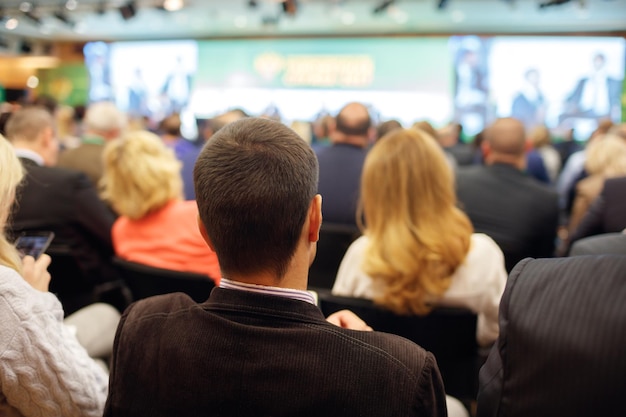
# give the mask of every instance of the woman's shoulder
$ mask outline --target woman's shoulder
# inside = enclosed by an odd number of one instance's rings
[[[470,248],[464,263],[465,265],[474,269],[489,265],[499,265],[501,264],[504,269],[504,256],[502,250],[492,238],[483,233],[473,233],[471,236],[471,241]]]

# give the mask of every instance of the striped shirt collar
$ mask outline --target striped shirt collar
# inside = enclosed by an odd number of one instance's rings
[[[37,153],[36,152],[29,149],[19,148],[14,148],[16,156],[19,158],[23,158],[31,160],[40,166],[44,166],[44,159]]]
[[[285,288],[253,284],[230,280],[222,277],[219,287],[221,288],[245,291],[283,297],[307,302],[316,306],[316,301],[314,295],[308,291]]]

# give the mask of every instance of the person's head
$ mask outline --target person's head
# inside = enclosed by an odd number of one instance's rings
[[[619,123],[621,124],[611,125],[606,129],[606,133],[608,133],[614,136],[619,136],[622,140],[626,141],[626,123]]]
[[[59,150],[59,145],[54,128],[54,122],[51,114],[43,108],[37,107],[27,107],[18,110],[11,115],[7,122],[5,129],[7,139],[17,148],[28,149],[35,152],[41,156],[46,166],[54,166],[57,161]]]
[[[421,130],[427,133],[432,137],[437,140],[438,140],[438,134],[434,127],[433,128],[432,124],[425,120],[420,121],[416,122],[412,125],[412,128]]]
[[[401,124],[398,120],[392,119],[388,120],[381,123],[377,126],[377,137],[376,135],[377,140],[381,138],[391,131],[398,129],[402,129],[402,125]]]
[[[596,53],[593,58],[593,66],[596,71],[601,69],[605,66],[606,59],[603,53]]]
[[[159,127],[159,131],[164,135],[175,137],[180,137],[181,133],[181,121],[179,113],[172,113],[164,118],[160,123]]]
[[[278,122],[259,118],[247,118],[231,123],[218,131],[203,148],[194,167],[194,184],[201,223],[200,228],[207,241],[217,254],[224,277],[250,277],[258,273],[272,274],[278,281],[283,278],[301,242],[311,243],[307,249],[310,263],[314,255],[321,217],[321,198],[316,196],[318,179],[318,166],[317,159],[311,147],[289,128]]]
[[[529,69],[525,72],[524,77],[525,78],[527,82],[536,87],[539,85],[540,76],[538,70],[534,68],[530,68],[532,69]]]
[[[170,202],[182,198],[183,185],[180,172],[181,164],[176,158],[172,150],[168,148],[157,135],[147,131],[129,131],[123,137],[108,142],[103,151],[104,171],[101,181],[103,199],[109,202],[115,211],[119,214],[134,219],[139,219],[163,207]]]
[[[589,175],[600,175],[607,178],[626,175],[626,142],[620,137],[609,135],[600,138],[589,145],[586,152],[585,169]]]
[[[89,135],[97,135],[107,140],[111,140],[120,136],[125,128],[127,122],[125,114],[118,109],[115,104],[111,102],[104,101],[93,103],[87,107],[84,119],[85,134]]]
[[[541,125],[534,128],[531,130],[529,137],[530,142],[535,149],[538,149],[547,146],[551,145],[552,142],[550,130],[545,126]]]
[[[10,143],[0,134],[0,263],[21,273],[21,263],[17,251],[7,240],[5,236],[5,231],[8,217],[16,195],[16,190],[24,175],[23,168],[15,154],[14,150]]]
[[[420,130],[406,129],[391,132],[376,143],[367,156],[364,164],[361,182],[361,200],[360,207],[365,221],[364,234],[370,238],[363,268],[372,278],[383,283],[386,291],[376,301],[398,312],[422,314],[428,312],[433,302],[449,288],[451,276],[464,259],[468,251],[472,227],[468,217],[457,208],[453,173],[441,148],[431,136]]]
[[[483,152],[485,156],[485,160],[486,164],[501,163],[512,165],[520,169],[525,167],[526,142],[524,124],[520,121],[513,118],[500,118],[485,130],[485,139],[483,143]]]
[[[348,143],[364,147],[368,145],[371,139],[375,134],[372,124],[371,118],[367,107],[360,103],[353,102],[344,106],[335,117],[335,126],[330,136],[333,143]]]

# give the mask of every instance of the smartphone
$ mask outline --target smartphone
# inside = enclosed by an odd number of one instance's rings
[[[15,241],[15,245],[21,257],[29,255],[37,259],[48,247],[54,237],[54,232],[43,231],[41,232],[26,232],[18,237],[19,238]]]

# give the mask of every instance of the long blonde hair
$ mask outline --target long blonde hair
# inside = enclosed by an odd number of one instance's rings
[[[396,130],[386,135],[371,149],[364,164],[361,188],[361,205],[365,221],[364,234],[370,238],[363,266],[364,272],[383,285],[384,292],[373,301],[401,314],[427,314],[432,308],[435,301],[450,287],[452,275],[464,260],[469,250],[473,228],[468,218],[456,205],[453,174],[439,145],[430,135],[419,129]]]
[[[22,166],[15,154],[13,146],[0,134],[0,233],[0,264],[13,269],[20,273],[22,272],[21,262],[17,251],[13,245],[8,241],[5,235],[5,231],[11,208],[15,198],[16,190],[24,175],[24,171]]]
[[[101,180],[102,198],[109,202],[117,213],[133,219],[139,219],[163,207],[172,200],[182,199],[182,191],[181,164],[176,158],[173,151],[167,147],[157,135],[147,131],[129,131],[122,138],[113,140],[106,145],[103,153],[104,165],[104,172]]]
[[[586,151],[587,155],[585,163],[585,168],[588,173],[592,175],[598,174],[606,178],[621,176],[626,174],[626,141],[620,137],[609,134],[599,138],[589,145]]]

